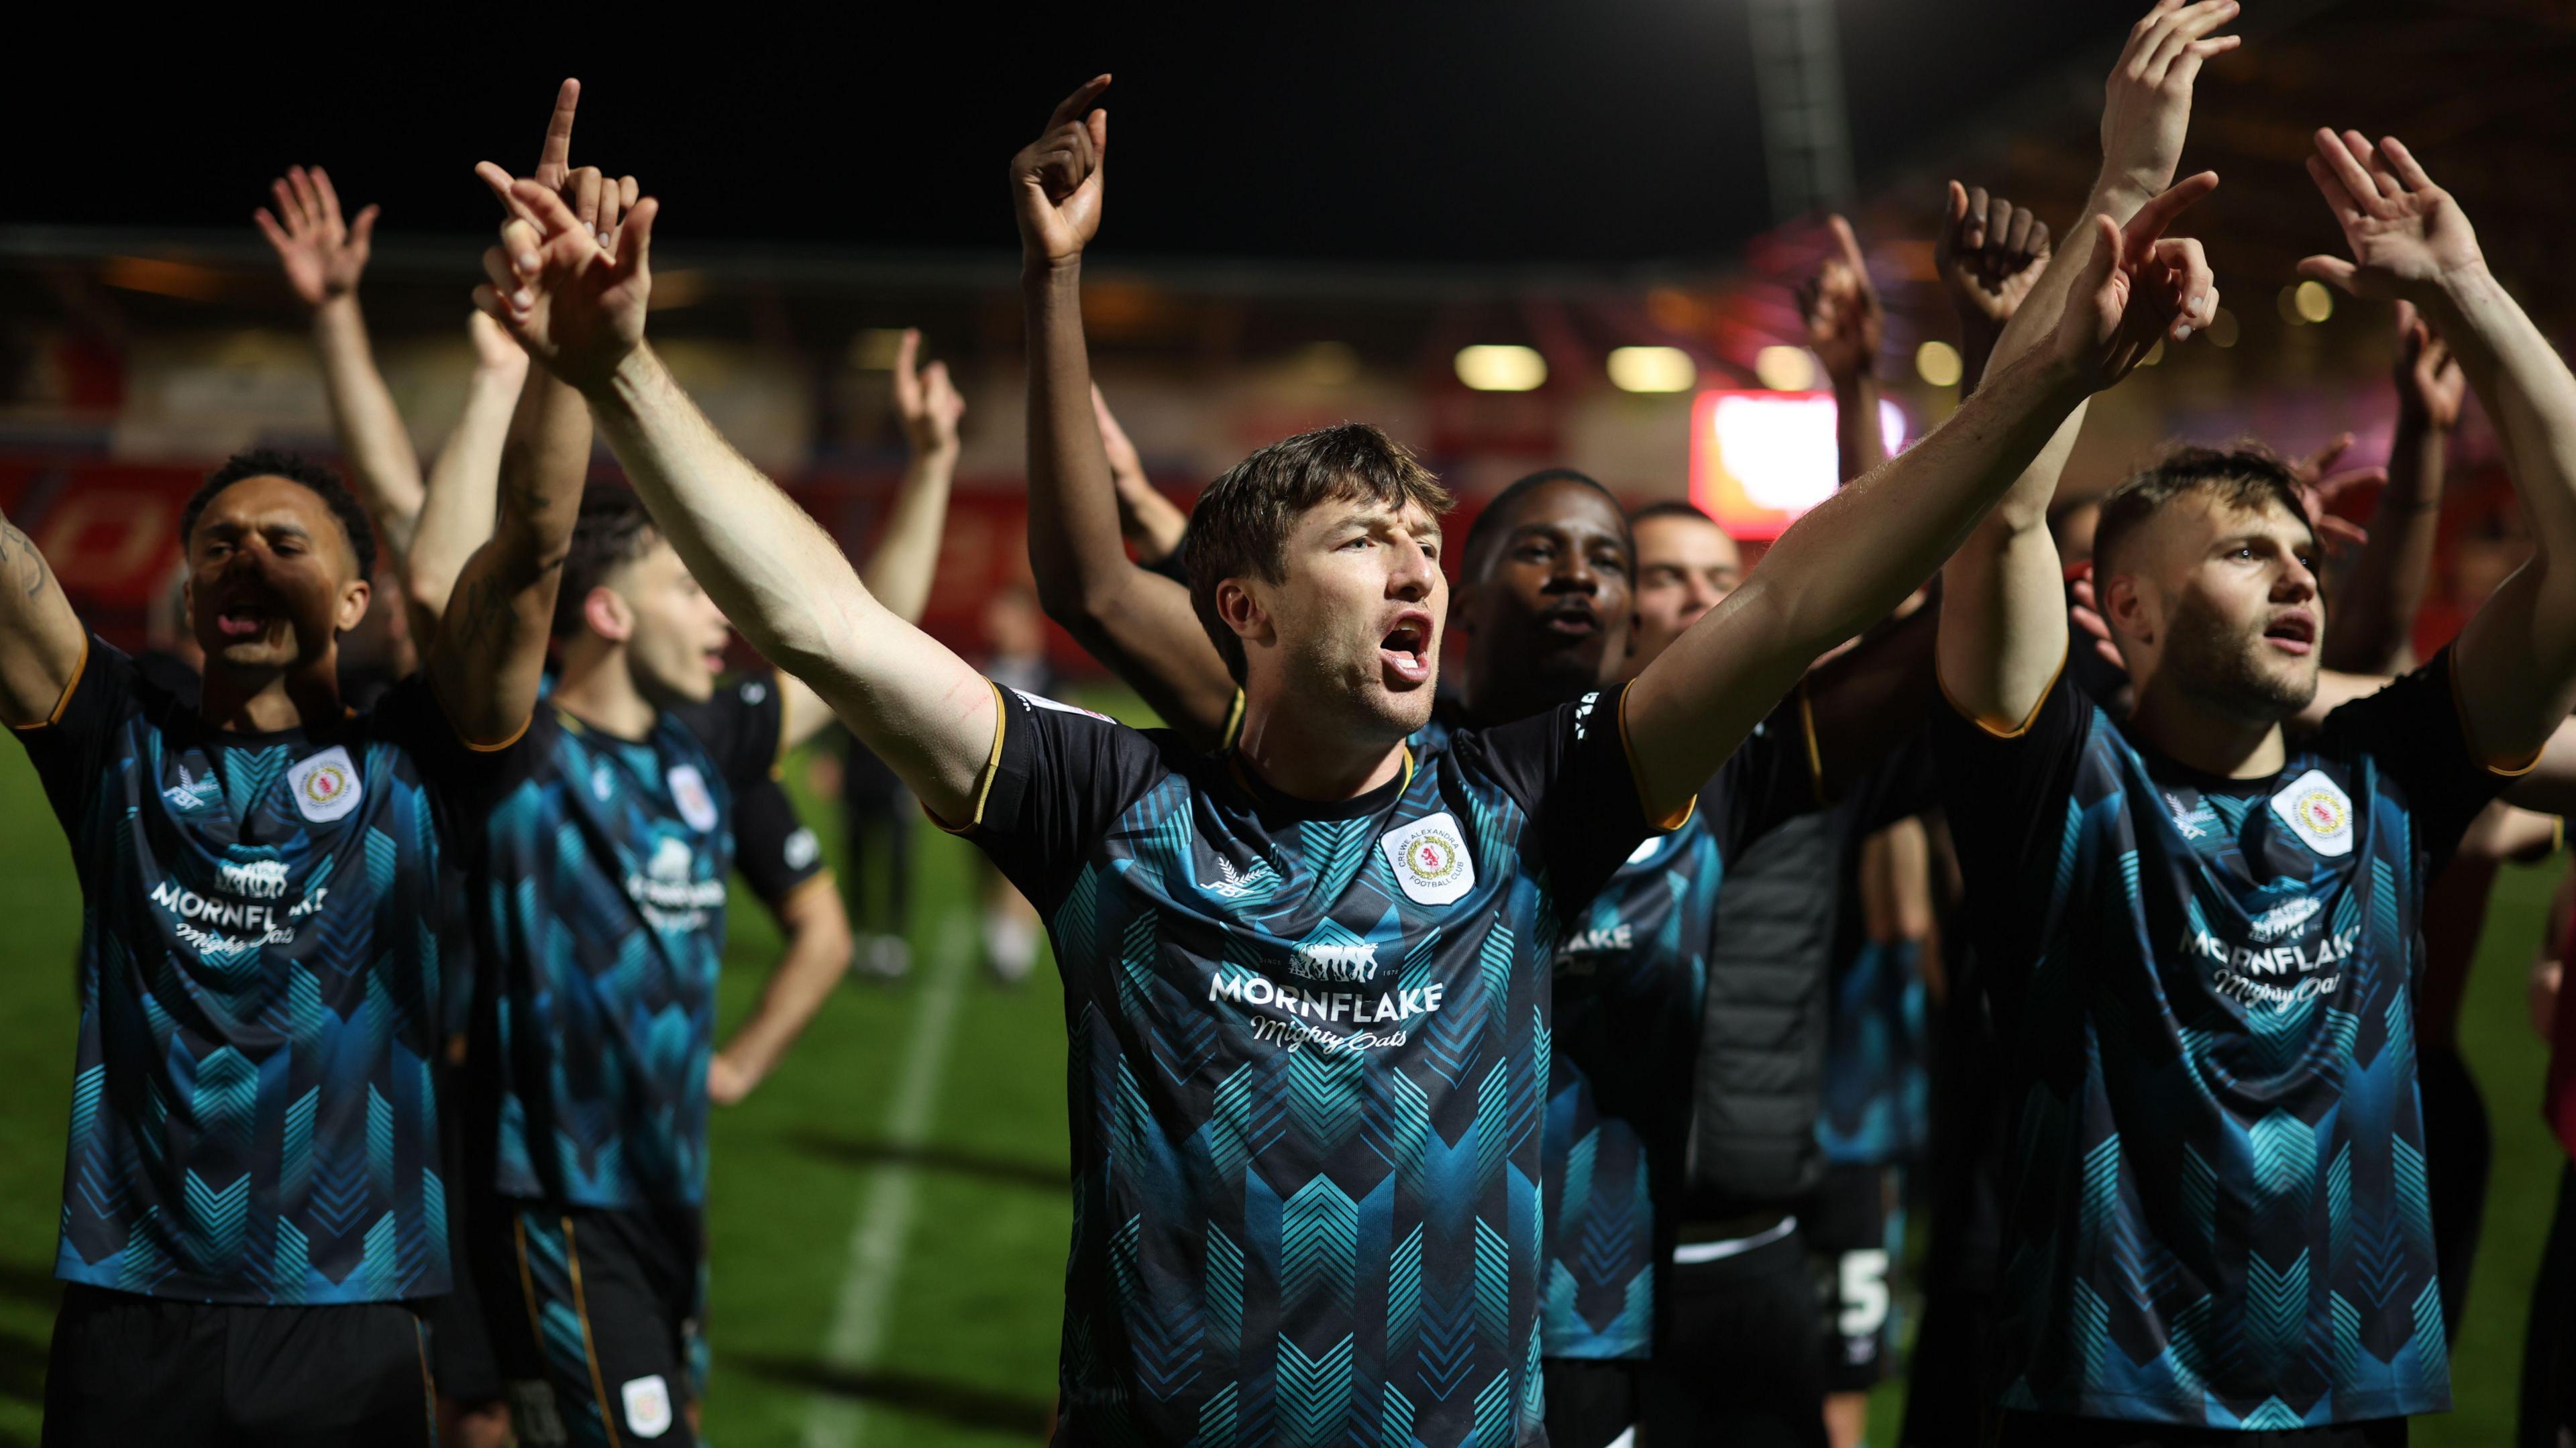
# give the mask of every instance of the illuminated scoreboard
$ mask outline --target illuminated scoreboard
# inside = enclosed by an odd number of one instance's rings
[[[1800,392],[1708,390],[1698,394],[1693,405],[1690,453],[1690,499],[1738,540],[1772,540],[1809,509],[1833,493],[1840,484],[1834,400],[1830,392]],[[1880,401],[1880,423],[1890,456],[1906,442],[1906,420],[1894,401]]]

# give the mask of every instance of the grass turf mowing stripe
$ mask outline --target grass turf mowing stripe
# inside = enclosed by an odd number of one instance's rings
[[[827,1365],[848,1370],[870,1366],[881,1352],[888,1313],[901,1275],[903,1250],[911,1229],[918,1183],[914,1166],[897,1159],[877,1168],[854,1224],[845,1271],[823,1353]],[[930,973],[918,1002],[908,1036],[907,1054],[890,1103],[885,1130],[888,1142],[899,1150],[917,1149],[927,1142],[971,956],[972,928],[966,911],[954,911],[942,921]],[[810,1409],[805,1436],[807,1448],[853,1448],[863,1439],[867,1418],[860,1404],[836,1397],[817,1396]]]

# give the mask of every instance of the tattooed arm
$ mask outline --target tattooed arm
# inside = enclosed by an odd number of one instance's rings
[[[76,679],[85,654],[85,632],[45,560],[25,531],[0,513],[0,720],[20,729],[48,721]]]
[[[537,699],[560,575],[580,503],[591,449],[591,419],[582,397],[541,369],[530,368],[502,455],[498,504],[492,535],[467,562],[457,579],[427,662],[431,682],[452,726],[470,745],[495,746],[512,741],[524,727]]]

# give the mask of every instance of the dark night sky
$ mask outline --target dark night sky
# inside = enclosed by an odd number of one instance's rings
[[[1265,23],[1201,6],[1165,19],[1097,21],[1080,7],[870,6],[865,18],[762,20],[752,7],[690,7],[693,25],[737,24],[740,34],[672,32],[662,7],[596,10],[609,29],[648,14],[649,46],[431,29],[334,51],[154,33],[151,58],[115,62],[117,38],[25,57],[0,110],[13,138],[6,223],[244,227],[269,178],[292,160],[327,164],[348,200],[384,202],[386,231],[479,232],[492,212],[469,167],[484,156],[521,169],[531,161],[556,78],[577,73],[586,85],[574,156],[637,172],[665,200],[667,224],[702,237],[907,249],[1012,247],[1002,165],[1065,91],[1095,69],[1114,70],[1108,246],[1121,252],[1356,260],[1614,264],[1719,253],[1768,220],[1743,0],[1601,0],[1588,4],[1288,5]],[[1855,150],[1861,170],[2086,48],[2115,43],[2138,0],[1838,0]]]

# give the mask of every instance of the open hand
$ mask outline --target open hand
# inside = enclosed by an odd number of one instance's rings
[[[2394,375],[2402,414],[2428,429],[2447,432],[2457,428],[2466,392],[2465,376],[2446,342],[2412,303],[2400,299],[2396,306],[2399,343]]]
[[[502,227],[500,244],[484,254],[487,283],[474,291],[475,306],[500,323],[530,356],[568,384],[585,389],[605,382],[622,360],[642,342],[650,286],[649,247],[658,200],[642,197],[623,223],[614,252],[605,251],[560,196],[532,180],[518,180],[508,190],[514,214]]]
[[[1807,328],[1809,344],[1831,377],[1843,381],[1871,375],[1883,337],[1883,312],[1880,300],[1871,284],[1855,234],[1845,217],[1831,214],[1827,220],[1839,249],[1821,265],[1817,274],[1797,289],[1798,303]]]
[[[943,361],[934,361],[916,373],[920,336],[918,329],[907,329],[901,338],[893,372],[894,398],[909,446],[916,457],[954,459],[960,445],[958,426],[966,407]]]
[[[1042,135],[1013,156],[1009,169],[1016,216],[1023,241],[1024,263],[1060,265],[1075,261],[1097,232],[1101,217],[1107,124],[1106,112],[1091,105],[1112,81],[1104,73],[1085,83],[1056,107]]]
[[[1935,268],[1962,324],[1999,333],[2031,290],[2052,252],[2049,227],[2029,210],[1981,187],[1969,189],[1954,180],[1949,183],[1946,213],[1935,243]]]
[[[2343,230],[2352,259],[2315,255],[2300,261],[2298,272],[2359,296],[2378,298],[2409,296],[2429,289],[2447,275],[2484,265],[2472,227],[2457,202],[2430,179],[2399,139],[2387,136],[2375,149],[2359,131],[2334,132],[2320,127],[2314,137],[2317,152],[2306,166]]]
[[[2336,470],[2335,465],[2355,441],[2354,435],[2346,431],[2309,456],[2286,462],[2312,530],[2333,553],[2367,542],[2366,529],[2329,511],[2343,494],[2355,488],[2385,485],[2389,473],[2383,464]]]
[[[2179,0],[2161,0],[2135,26],[2107,82],[2101,130],[2105,180],[2124,184],[2143,197],[2165,192],[2175,176],[2187,132],[2195,80],[2206,59],[2236,48],[2240,37],[2211,35],[2212,31],[2238,16],[2239,0],[2202,0],[2188,5]]]
[[[369,260],[372,232],[380,208],[370,204],[350,222],[344,223],[337,194],[324,169],[296,167],[271,184],[277,215],[262,207],[254,212],[254,220],[278,257],[289,285],[308,307],[318,308],[327,300],[353,292]]]
[[[2150,199],[2124,229],[2100,213],[2091,219],[2095,244],[2084,275],[2077,280],[2052,343],[2059,361],[2073,368],[2088,388],[2098,391],[2119,381],[2162,341],[2181,342],[2213,317],[2219,297],[2199,241],[2162,236],[2179,214],[2219,185],[2216,173],[2202,171]]]

